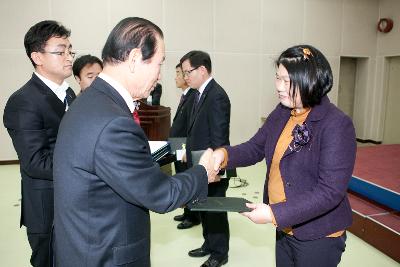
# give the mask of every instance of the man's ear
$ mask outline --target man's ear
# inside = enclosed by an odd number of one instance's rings
[[[78,83],[79,85],[81,81],[81,80],[79,76],[74,75],[74,77]]]
[[[131,50],[128,57],[128,65],[131,73],[133,73],[135,72],[135,68],[136,66],[142,58],[141,50],[139,48],[135,48]]]
[[[31,58],[37,66],[41,66],[43,64],[42,60],[42,56],[41,53],[37,52],[32,52],[30,56],[31,56]]]
[[[202,65],[198,68],[201,70],[201,71],[203,75],[208,75],[208,71],[206,67]]]

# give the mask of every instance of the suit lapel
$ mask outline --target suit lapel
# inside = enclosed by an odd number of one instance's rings
[[[181,111],[182,107],[186,101],[188,99],[184,98],[182,102],[180,102],[177,108],[177,110],[173,119],[174,121],[175,119],[179,113]]]
[[[119,106],[131,116],[131,113],[127,104],[123,98],[118,92],[118,91],[105,81],[98,77],[93,81],[93,87],[94,87],[108,96]]]
[[[192,92],[193,89],[189,89],[185,96],[184,97],[182,102],[180,102],[177,108],[177,110],[173,119],[173,121],[174,121],[181,110],[186,102],[188,101],[189,97]]]
[[[199,102],[197,105],[193,105],[191,120],[191,122],[188,129],[188,131],[189,133],[198,115],[200,110],[208,95],[208,94],[213,88],[214,79],[212,79],[208,84],[204,90],[199,100]]]
[[[37,88],[40,93],[44,95],[45,100],[52,108],[59,118],[62,118],[65,112],[65,108],[64,104],[50,88],[41,80],[34,74],[33,73],[32,78],[33,83],[35,83]]]

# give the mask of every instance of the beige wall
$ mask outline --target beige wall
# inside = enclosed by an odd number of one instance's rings
[[[366,133],[370,139],[381,140],[383,139],[384,124],[385,118],[386,103],[388,92],[388,86],[387,82],[388,74],[388,61],[387,57],[396,56],[400,56],[400,1],[396,0],[381,0],[379,7],[379,18],[391,18],[394,22],[394,26],[391,32],[386,34],[380,32],[377,37],[377,56],[375,60],[375,67],[376,71],[373,73],[376,78],[371,91],[371,104],[372,108],[370,111],[370,117]]]
[[[396,0],[248,0],[94,0],[87,1],[75,0],[65,1],[57,0],[0,0],[0,59],[2,63],[0,67],[0,115],[2,116],[5,103],[10,94],[17,89],[30,77],[32,69],[23,49],[23,37],[29,27],[40,20],[47,19],[56,19],[72,30],[71,40],[74,48],[79,54],[90,53],[99,56],[108,33],[119,20],[128,16],[140,16],[150,19],[164,29],[167,59],[163,68],[162,80],[163,88],[162,104],[171,107],[174,114],[180,93],[174,86],[174,68],[180,57],[191,49],[207,50],[212,56],[214,71],[213,75],[229,94],[232,104],[231,140],[233,144],[244,141],[253,135],[260,125],[260,117],[265,116],[275,107],[277,101],[273,86],[274,69],[273,62],[280,52],[291,45],[302,43],[312,44],[325,53],[331,63],[335,78],[334,88],[330,94],[331,100],[336,103],[340,64],[340,56],[363,57],[368,58],[362,71],[368,74],[359,84],[366,87],[361,110],[357,118],[357,137],[378,140],[382,139],[383,119],[384,77],[385,55],[400,55],[400,1]],[[16,159],[16,155],[5,129],[0,126],[0,160]],[[376,25],[379,17],[393,17],[396,26],[390,34],[377,34]],[[68,81],[75,90],[79,87],[71,77]]]

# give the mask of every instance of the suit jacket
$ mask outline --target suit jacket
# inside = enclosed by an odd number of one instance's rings
[[[150,266],[150,223],[149,210],[164,213],[182,206],[194,199],[205,198],[207,191],[207,180],[205,168],[199,165],[183,173],[170,177],[163,173],[152,159],[147,137],[139,125],[135,123],[126,103],[116,90],[98,76],[86,91],[75,102],[62,120],[54,154],[55,224],[55,244],[56,266],[138,266],[142,267]]]
[[[352,213],[346,191],[348,183],[351,178],[355,160],[356,146],[355,131],[351,119],[331,103],[326,95],[318,106],[313,107],[305,122],[311,131],[311,140],[300,149],[292,150],[288,147],[280,162],[280,169],[283,181],[286,198],[285,202],[270,205],[280,230],[286,227],[292,227],[295,236],[302,240],[314,240],[345,229],[352,224]],[[267,166],[271,166],[272,159],[278,139],[290,116],[290,110],[279,104],[276,108],[268,117],[264,125],[248,142],[232,147],[227,147],[228,155],[228,166],[235,167],[251,166],[265,158]],[[264,202],[268,204],[268,179],[270,171],[268,167],[266,177]],[[293,148],[293,142],[289,145]]]
[[[202,150],[209,148],[214,149],[225,145],[229,145],[230,107],[231,107],[229,97],[221,86],[213,79],[207,84],[207,85],[202,94],[198,104],[193,106],[193,110],[190,123],[189,123],[186,149],[187,153],[188,165],[191,166],[192,159],[191,155],[191,151]]]
[[[49,233],[53,220],[53,152],[60,122],[65,112],[65,107],[63,102],[55,95],[53,91],[34,74],[32,74],[32,78],[21,88],[12,94],[6,104],[3,117],[4,126],[6,127],[11,138],[19,159],[22,182],[22,194],[21,217],[20,224],[26,226],[29,233]],[[67,91],[67,98],[70,104],[75,98],[75,94],[70,87]]]
[[[191,115],[194,101],[195,101],[196,94],[195,93],[195,89],[190,88],[186,94],[183,101],[178,105],[176,113],[173,119],[172,125],[170,129],[170,137],[185,137],[187,136],[187,132],[188,126],[190,123]]]

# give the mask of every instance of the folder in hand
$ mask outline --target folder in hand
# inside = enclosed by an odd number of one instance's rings
[[[190,210],[194,211],[198,211],[221,212],[245,212],[252,210],[246,206],[246,203],[252,203],[244,198],[232,197],[207,197],[207,199],[198,202],[194,204],[190,207]]]

